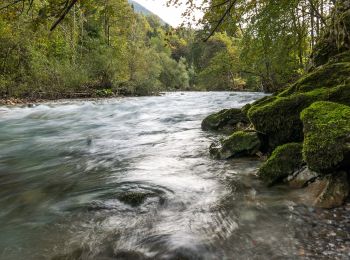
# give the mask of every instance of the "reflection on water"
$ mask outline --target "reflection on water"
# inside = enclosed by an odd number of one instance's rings
[[[200,131],[200,122],[209,113],[228,107],[240,107],[262,96],[255,93],[222,93],[174,93],[159,97],[128,98],[99,101],[71,101],[64,103],[44,104],[31,108],[0,108],[0,259],[7,259],[295,259],[299,242],[296,238],[294,224],[295,217],[293,203],[288,200],[280,188],[269,190],[262,186],[254,175],[260,162],[240,159],[228,162],[212,160],[209,156],[207,148],[216,135]]]

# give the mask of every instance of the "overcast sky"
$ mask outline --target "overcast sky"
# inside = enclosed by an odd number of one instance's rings
[[[185,9],[185,7],[183,6],[176,8],[172,6],[170,7],[166,7],[166,4],[167,0],[134,0],[139,3],[151,11],[156,14],[166,22],[175,27],[179,25],[183,22],[183,18],[181,16]]]

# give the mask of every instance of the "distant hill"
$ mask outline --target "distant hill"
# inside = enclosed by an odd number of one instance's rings
[[[130,4],[134,6],[134,10],[137,14],[138,13],[148,16],[146,15],[152,15],[156,16],[160,19],[161,23],[166,24],[168,24],[163,20],[159,17],[159,16],[155,14],[151,11],[149,10],[145,7],[138,3],[133,0],[128,0]]]

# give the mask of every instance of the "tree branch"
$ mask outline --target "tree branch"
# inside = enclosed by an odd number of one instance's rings
[[[4,6],[0,8],[0,11],[2,11],[2,10],[7,8],[18,3],[23,1],[24,2],[23,0],[15,0],[15,1]]]
[[[217,30],[219,27],[223,22],[226,17],[230,12],[232,8],[233,8],[237,1],[238,0],[233,0],[225,12],[219,20],[214,28],[210,33],[204,40],[204,42],[208,41],[213,35]]]
[[[50,31],[52,31],[59,25],[69,12],[75,4],[76,4],[78,0],[72,0],[70,4],[67,7],[62,13],[60,16],[52,26],[51,25]]]
[[[212,9],[217,8],[230,2],[230,0],[226,0],[226,1],[219,3],[210,7]]]
[[[320,18],[321,22],[325,25],[326,25],[326,21],[324,17],[320,14],[318,10],[315,6],[312,0],[309,0],[310,6],[318,18]]]

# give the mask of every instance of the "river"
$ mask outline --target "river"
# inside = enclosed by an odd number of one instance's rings
[[[290,197],[290,193],[283,186],[270,189],[266,188],[256,177],[257,168],[261,162],[256,159],[235,159],[228,161],[219,161],[209,158],[208,147],[213,140],[219,138],[217,134],[204,132],[200,128],[201,120],[210,113],[229,107],[240,107],[264,95],[257,93],[239,93],[219,92],[205,93],[190,92],[186,93],[168,93],[163,96],[111,99],[95,101],[66,101],[40,104],[33,107],[0,107],[0,259],[8,260],[33,259],[225,259],[279,259],[316,258],[346,259],[350,254],[350,237],[345,232],[338,243],[332,241],[339,237],[338,230],[345,231],[350,225],[344,217],[339,222],[344,226],[331,224],[329,215],[339,214],[335,211],[320,211],[297,205]]]

